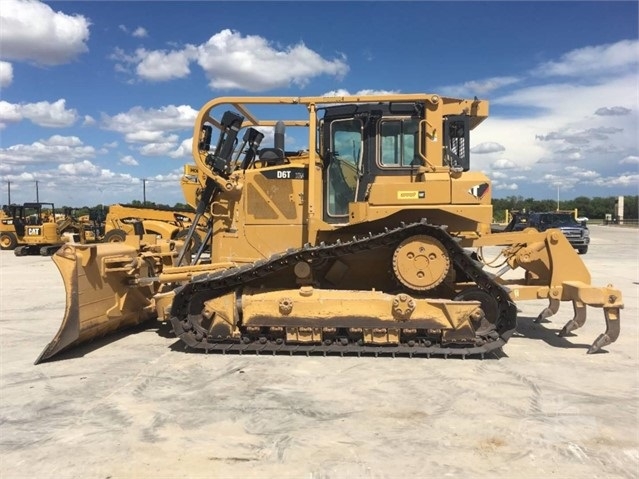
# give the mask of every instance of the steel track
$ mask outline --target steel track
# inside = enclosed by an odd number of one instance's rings
[[[434,356],[453,357],[482,356],[503,346],[515,330],[517,310],[515,304],[511,302],[507,291],[486,273],[481,268],[446,231],[445,227],[432,225],[423,220],[412,224],[402,224],[396,228],[343,242],[338,241],[332,244],[306,245],[298,249],[291,249],[255,263],[197,276],[188,283],[176,289],[171,309],[171,322],[175,333],[187,346],[208,352],[227,353],[254,353],[291,354],[415,356],[426,357]],[[488,318],[493,325],[492,331],[477,337],[474,345],[433,343],[433,341],[415,341],[412,345],[404,344],[381,346],[360,345],[356,342],[325,344],[288,344],[279,340],[264,338],[246,343],[233,339],[213,341],[204,334],[201,340],[196,339],[196,331],[206,333],[189,315],[189,311],[201,311],[204,301],[239,289],[251,282],[266,278],[270,275],[303,261],[312,263],[324,259],[337,259],[343,256],[381,247],[395,246],[413,235],[429,235],[439,240],[445,247],[453,263],[471,279],[477,287],[492,297],[497,305],[497,318]]]

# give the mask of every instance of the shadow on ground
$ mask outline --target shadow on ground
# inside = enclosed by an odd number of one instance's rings
[[[384,346],[380,346],[376,353],[370,352],[359,352],[355,349],[340,351],[297,351],[293,349],[269,350],[250,349],[244,350],[231,349],[227,351],[219,350],[213,350],[208,351],[189,347],[182,340],[178,340],[169,346],[172,351],[191,354],[234,355],[253,355],[276,356],[304,356],[321,357],[325,356],[336,357],[360,357],[364,358],[377,357],[381,359],[410,359],[414,360],[433,359],[468,360],[495,360],[509,357],[501,348],[499,349],[487,352],[482,355],[476,354],[463,356],[449,355],[446,357],[440,353],[433,353],[429,355],[417,352],[411,355],[405,353],[397,352],[393,353],[391,348],[386,349]],[[171,332],[170,337],[174,337]]]
[[[131,335],[135,335],[154,330],[159,337],[176,340],[167,347],[177,353],[200,354],[225,354],[220,351],[207,351],[189,348],[186,344],[174,336],[171,324],[167,322],[149,322],[124,330],[120,331],[75,347],[68,351],[64,351],[45,361],[52,362],[82,357],[100,348],[107,347],[112,343]],[[517,331],[513,334],[513,338],[523,338],[531,340],[540,340],[552,347],[568,349],[590,349],[590,344],[574,341],[580,335],[571,333],[565,337],[557,336],[561,328],[548,327],[552,324],[547,320],[541,323],[535,323],[535,317],[518,317]],[[483,358],[478,355],[466,356],[465,358],[452,356],[447,359],[480,360],[497,360],[509,357],[503,350],[499,349],[485,354]],[[281,351],[277,353],[270,351],[260,353],[264,355],[302,356],[324,356],[322,352],[314,353]],[[396,358],[415,359],[426,359],[426,356],[416,356],[412,358],[407,355],[396,354]],[[226,354],[261,354],[255,351],[247,351],[243,352],[231,351]],[[391,354],[386,354],[381,347],[379,354],[380,358],[390,358]],[[357,357],[356,353],[349,352],[342,355],[348,357]],[[446,359],[442,356],[433,355],[428,359]],[[604,354],[609,352],[603,349],[596,354]],[[362,354],[361,357],[369,357],[373,354]],[[339,354],[327,354],[334,357]]]
[[[112,343],[124,338],[128,336],[140,334],[152,330],[159,330],[158,326],[162,323],[155,323],[148,321],[139,325],[118,331],[77,346],[72,346],[70,350],[66,350],[59,353],[52,357],[41,362],[53,362],[82,357],[100,348],[107,347]],[[158,332],[159,336],[170,337],[172,336],[164,336]]]
[[[577,329],[577,334],[571,333],[563,337],[558,335],[563,326],[559,328],[549,327],[544,324],[551,325],[550,321],[546,320],[540,323],[535,322],[536,317],[522,317],[520,316],[517,321],[517,330],[513,337],[520,337],[535,340],[540,340],[552,347],[570,349],[582,349],[589,350],[590,344],[575,342],[575,338],[580,338]],[[609,352],[603,349],[595,354],[604,354]]]

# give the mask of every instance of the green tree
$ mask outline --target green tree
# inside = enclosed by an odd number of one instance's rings
[[[639,219],[639,195],[632,196],[624,196],[624,219]]]

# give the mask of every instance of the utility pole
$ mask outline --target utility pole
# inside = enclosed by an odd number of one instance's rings
[[[560,208],[559,205],[559,195],[560,187],[561,186],[557,185],[557,210],[558,212]]]
[[[38,180],[35,180],[36,188],[36,202],[39,203],[39,190],[38,186],[39,182]]]
[[[143,185],[143,205],[147,204],[146,203],[146,183],[147,179],[142,179]]]
[[[8,205],[11,205],[11,182],[9,181],[7,181],[8,187]]]

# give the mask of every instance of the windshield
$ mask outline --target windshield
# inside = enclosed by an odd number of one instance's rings
[[[566,213],[553,213],[551,214],[544,214],[540,215],[540,223],[545,225],[556,226],[579,226],[579,224],[576,220],[572,214]]]

